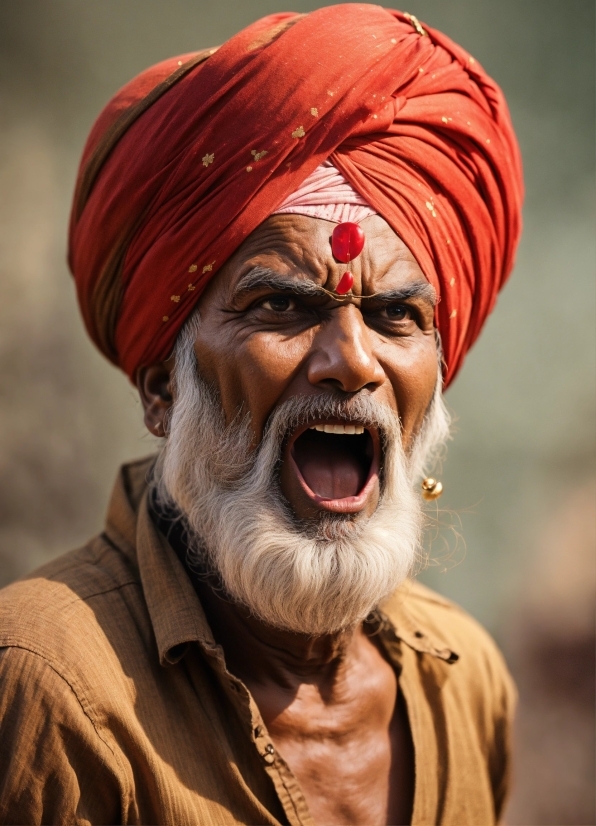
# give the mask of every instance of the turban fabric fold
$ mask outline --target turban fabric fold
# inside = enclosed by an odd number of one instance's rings
[[[299,214],[318,218],[336,223],[350,222],[358,223],[368,217],[378,214],[335,168],[328,159],[312,173],[276,210],[274,214]]]
[[[367,4],[345,4],[320,9],[306,15],[276,14],[255,22],[220,47],[164,61],[136,77],[109,102],[92,129],[83,154],[71,217],[69,258],[86,327],[101,351],[133,379],[138,367],[168,358],[178,333],[208,283],[247,236],[288,198],[327,158],[406,243],[439,296],[435,322],[442,336],[446,385],[454,377],[511,270],[521,222],[522,181],[520,155],[502,92],[476,61],[445,36],[406,14]]]

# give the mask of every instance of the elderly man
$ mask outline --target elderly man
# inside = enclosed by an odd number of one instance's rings
[[[511,269],[520,224],[521,176],[518,151],[502,93],[471,56],[409,14],[349,3],[305,15],[281,14],[256,22],[221,47],[166,61],[144,72],[116,95],[98,118],[84,152],[72,211],[70,260],[87,329],[99,348],[137,384],[149,430],[164,441],[159,457],[124,466],[118,478],[103,534],[5,590],[0,597],[0,819],[2,823],[251,824],[431,824],[483,826],[498,821],[506,792],[513,690],[501,657],[484,631],[457,607],[408,579],[420,554],[423,502],[440,494],[440,483],[425,476],[449,431],[441,390],[454,377]]]

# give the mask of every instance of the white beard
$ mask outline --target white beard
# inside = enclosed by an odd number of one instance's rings
[[[175,396],[167,440],[157,463],[154,483],[159,503],[175,507],[181,512],[190,540],[189,562],[201,564],[217,575],[227,595],[270,626],[308,635],[330,634],[357,625],[409,575],[419,553],[423,516],[421,497],[415,492],[413,475],[420,471],[425,459],[443,443],[448,431],[448,419],[438,387],[425,424],[409,458],[401,446],[401,427],[396,413],[364,392],[348,401],[332,394],[289,399],[274,410],[258,448],[251,451],[253,436],[248,416],[225,427],[220,401],[198,374],[191,328],[182,332],[176,349]],[[356,420],[379,429],[384,450],[381,477],[381,498],[375,513],[369,518],[330,514],[306,525],[297,521],[280,491],[278,473],[283,440],[297,425],[314,417]]]

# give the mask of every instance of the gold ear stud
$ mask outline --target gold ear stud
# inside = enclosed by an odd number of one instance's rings
[[[422,495],[425,500],[430,501],[437,499],[442,495],[443,489],[442,483],[432,477],[428,477],[423,480],[421,485],[422,491]]]

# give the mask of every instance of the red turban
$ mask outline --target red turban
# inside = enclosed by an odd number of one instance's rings
[[[110,101],[93,127],[82,157],[71,218],[69,259],[88,332],[104,354],[134,378],[137,368],[169,357],[177,334],[210,280],[243,240],[285,200],[322,161],[328,158],[401,237],[440,296],[436,317],[444,348],[446,384],[454,377],[510,272],[519,235],[522,186],[520,155],[502,92],[473,58],[442,34],[403,13],[371,5],[345,4],[320,9],[307,15],[275,14],[254,23],[220,47],[165,61],[137,76]]]

